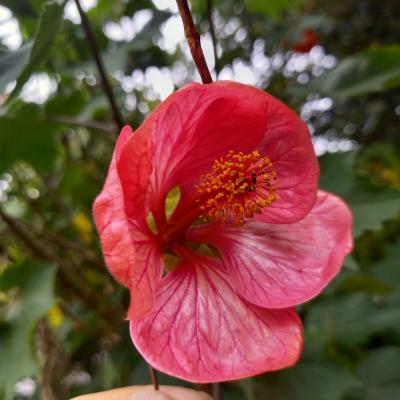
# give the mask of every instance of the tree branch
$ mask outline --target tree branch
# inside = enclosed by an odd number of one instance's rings
[[[220,72],[219,63],[217,52],[217,42],[215,30],[213,20],[213,9],[212,0],[207,0],[207,18],[209,23],[209,27],[212,40],[214,57],[215,63],[215,71],[217,78],[219,73]]]
[[[103,87],[107,96],[112,111],[113,117],[120,130],[124,124],[123,120],[116,103],[110,84],[107,78],[103,64],[101,59],[100,54],[93,32],[88,19],[83,9],[82,8],[79,0],[75,0],[76,5],[81,19],[81,23],[86,35],[87,40],[98,70],[102,81]]]
[[[200,39],[200,35],[195,26],[193,19],[187,0],[176,0],[178,8],[183,24],[184,28],[185,36],[189,45],[190,50],[197,69],[201,77],[203,83],[206,84],[212,83],[212,78],[207,65],[201,45]]]
[[[88,120],[71,116],[63,115],[47,115],[47,119],[52,122],[57,122],[65,124],[80,126],[101,131],[106,133],[111,134],[115,133],[115,126],[116,125],[98,121]]]

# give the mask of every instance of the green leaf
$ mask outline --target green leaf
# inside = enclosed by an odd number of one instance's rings
[[[299,8],[304,2],[301,0],[271,0],[267,1],[251,0],[245,0],[245,4],[247,9],[252,12],[268,16],[277,16],[282,13],[286,11],[291,10],[295,8]]]
[[[50,50],[53,44],[58,31],[62,25],[64,2],[60,3],[53,1],[49,1],[44,4],[37,32],[34,39],[33,46],[30,53],[29,61],[18,78],[17,85],[9,98],[13,98],[20,90],[32,74],[34,72],[41,68],[47,61],[50,57]]]
[[[308,84],[296,86],[289,90],[294,94],[301,95],[306,95],[311,92],[318,93],[322,96],[327,96],[339,99],[345,99],[350,97],[363,95],[369,93],[382,91],[400,86],[400,46],[375,47],[368,50],[342,60],[335,68],[316,78],[311,80]]]
[[[400,347],[386,346],[382,348],[370,351],[368,355],[362,359],[358,366],[357,371],[360,378],[363,381],[364,385],[361,398],[365,400],[391,400],[400,398]]]
[[[35,359],[33,343],[33,332],[37,323],[54,303],[54,281],[56,268],[48,263],[27,260],[18,264],[8,267],[0,277],[0,291],[9,295],[6,318],[0,325],[0,352],[1,356],[0,371],[0,400],[11,400],[14,384],[21,378],[35,374],[38,368]]]
[[[29,163],[34,167],[43,170],[48,170],[52,165],[53,160],[55,156],[55,144],[54,135],[59,125],[41,120],[37,107],[32,105],[25,105],[13,118],[9,117],[0,117],[0,146],[2,153],[0,160],[0,173],[2,172],[12,164],[17,161],[24,161]]]
[[[342,399],[344,393],[358,384],[358,382],[350,372],[326,360],[307,360],[303,359],[298,364],[291,368],[282,371],[269,373],[254,380],[254,385],[255,399],[292,400],[338,400]]]
[[[356,152],[349,152],[323,155],[320,159],[321,172],[320,185],[321,188],[341,196],[351,207],[354,217],[353,232],[356,237],[366,230],[376,230],[381,228],[382,222],[395,217],[400,210],[400,192],[396,190],[386,187],[377,186],[371,183],[370,179],[358,175],[354,169],[354,164]]]
[[[400,289],[400,270],[399,266],[400,254],[400,240],[389,247],[387,253],[385,257],[379,261],[372,264],[368,269],[368,273],[385,284],[395,288]]]
[[[15,51],[8,51],[0,50],[0,94],[4,90],[7,84],[17,79],[20,75],[28,63],[32,48],[32,43],[29,43]]]
[[[317,338],[323,338],[323,341],[337,342],[347,346],[353,346],[365,343],[373,336],[379,333],[384,333],[388,331],[399,331],[400,323],[400,309],[394,306],[386,305],[382,302],[374,301],[372,297],[364,293],[357,293],[327,300],[310,308],[306,321],[307,329],[311,336]]]

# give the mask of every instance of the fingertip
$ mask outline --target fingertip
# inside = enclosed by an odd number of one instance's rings
[[[147,392],[143,392],[135,393],[133,394],[128,397],[128,400],[172,400],[174,399],[165,393],[158,391],[145,391]]]

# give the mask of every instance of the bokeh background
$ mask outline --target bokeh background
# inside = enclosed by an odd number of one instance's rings
[[[353,210],[355,246],[340,274],[319,297],[298,309],[304,322],[304,353],[300,362],[291,369],[222,385],[222,399],[273,400],[389,400],[400,399],[400,214],[400,3],[396,0],[220,0],[192,1],[193,13],[202,36],[203,49],[214,78],[235,80],[261,87],[286,102],[308,123],[321,166],[321,187],[343,196]],[[147,367],[131,344],[124,315],[128,299],[127,291],[115,283],[105,269],[92,219],[91,204],[102,186],[118,131],[73,0],[0,0],[0,399],[65,399],[74,395],[126,385],[151,382]],[[192,62],[173,0],[81,0],[89,18],[122,120],[136,128],[147,114],[174,90],[199,77]],[[160,376],[162,383],[189,385],[170,377]],[[210,17],[214,25],[215,59]]]

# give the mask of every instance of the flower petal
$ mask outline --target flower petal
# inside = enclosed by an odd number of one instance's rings
[[[192,85],[172,95],[168,103],[154,112],[157,116],[153,136],[155,149],[153,161],[154,165],[154,173],[152,177],[152,183],[153,195],[160,193],[165,196],[172,187],[191,181],[198,180],[201,174],[209,172],[215,159],[223,156],[230,150],[247,152],[252,150],[261,140],[265,130],[266,120],[265,109],[266,105],[266,99],[262,92],[252,87],[244,85],[224,85],[212,84],[208,85]]]
[[[256,88],[238,83],[226,81],[220,81],[206,87],[218,87],[220,91],[228,89],[231,91],[235,89],[247,95],[242,99],[254,105],[255,110],[261,111],[265,118],[265,123],[258,122],[258,128],[262,128],[263,134],[260,142],[249,150],[257,150],[272,161],[274,169],[277,173],[277,179],[274,184],[278,198],[256,218],[269,223],[290,223],[300,220],[310,211],[316,200],[319,172],[318,163],[307,126],[293,111],[280,101],[267,93]],[[196,193],[193,187],[194,183],[191,181],[181,184],[181,192],[186,193],[172,219],[180,219],[190,206]],[[249,129],[244,129],[234,120],[230,131],[240,133],[245,137],[251,134]],[[225,134],[220,140],[221,144],[230,150],[237,150],[232,146],[228,146],[230,134]],[[216,157],[212,157],[207,162],[210,171],[212,162]],[[210,118],[223,114],[219,112],[211,114]],[[242,146],[241,151],[246,152],[246,148]]]
[[[253,304],[270,308],[282,308],[297,305],[310,299],[317,295],[340,270],[344,257],[352,249],[351,226],[351,212],[342,200],[331,194],[319,190],[317,202],[309,214],[302,220],[296,223],[280,225],[270,225],[258,221],[250,222],[239,228],[233,226],[212,224],[205,225],[194,228],[188,233],[188,240],[207,242],[218,248],[229,272],[234,286],[238,293]]]
[[[161,371],[192,382],[205,382],[220,381],[243,378],[267,371],[288,367],[296,362],[300,354],[302,345],[301,322],[293,309],[277,310],[263,309],[243,301],[233,290],[219,260],[201,256],[186,250],[184,262],[175,270],[163,279],[157,292],[155,305],[152,311],[142,319],[132,320],[130,327],[132,340],[139,351],[150,365]]]
[[[127,318],[130,319],[136,318],[144,315],[151,310],[155,299],[155,292],[161,280],[164,267],[164,262],[158,246],[152,234],[149,230],[145,220],[137,220],[131,222],[130,228],[130,232],[132,239],[132,244],[135,249],[135,254],[136,258],[134,267],[129,269],[129,286],[131,298]]]
[[[153,149],[151,136],[152,122],[147,124],[143,124],[126,142],[122,149],[118,152],[116,162],[118,173],[122,188],[121,197],[123,198],[126,214],[132,219],[146,217],[149,210],[147,190],[152,169],[151,157]]]
[[[132,130],[129,126],[125,126],[121,132],[117,142],[104,186],[100,194],[96,198],[93,206],[94,220],[100,236],[103,253],[106,264],[114,277],[123,285],[128,286],[128,279],[127,272],[130,267],[135,264],[135,252],[132,245],[129,230],[129,224],[125,212],[122,188],[121,184],[117,171],[116,164],[117,156],[126,143],[133,134]]]
[[[163,268],[161,256],[158,251],[153,236],[144,220],[130,221],[126,214],[121,182],[117,170],[117,162],[123,149],[135,135],[129,126],[125,126],[120,135],[112,159],[107,177],[102,191],[96,199],[93,206],[95,223],[100,236],[103,254],[107,266],[113,276],[123,285],[130,288],[133,293],[129,315],[141,315],[150,309],[154,300],[154,292],[161,278]]]
[[[310,134],[306,125],[296,114],[285,105],[277,100],[271,102],[268,111],[268,120],[266,132],[262,142],[258,147],[259,151],[270,159],[277,174],[277,178],[274,185],[277,190],[277,199],[257,218],[268,223],[291,223],[302,219],[311,209],[316,201],[319,173],[319,166],[311,140]]]

